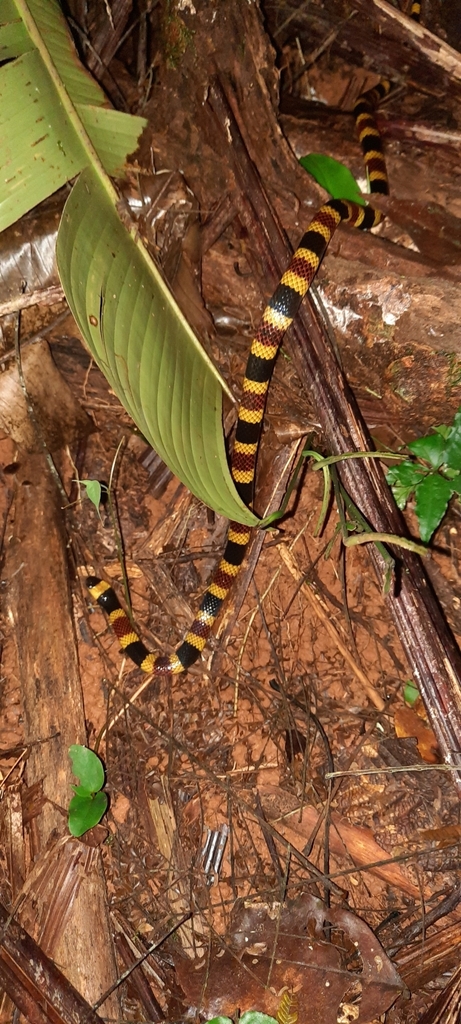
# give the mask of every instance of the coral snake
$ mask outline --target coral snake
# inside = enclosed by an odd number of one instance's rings
[[[369,206],[361,206],[348,201],[333,199],[324,204],[317,212],[265,309],[251,348],[246,369],[231,461],[231,471],[237,492],[248,506],[252,505],[256,460],[269,384],[281,342],[312,283],[336,228],[343,222],[365,231],[379,224],[383,215]],[[111,586],[95,576],[87,577],[86,584],[92,597],[105,611],[122,649],[143,672],[157,674],[177,674],[188,670],[199,657],[207,642],[220,609],[242,565],[251,534],[251,528],[232,521],[229,525],[225,550],[203,598],[198,613],[182,643],[172,655],[156,655],[148,650],[134,629]],[[389,91],[390,83],[383,79],[377,86],[361,95],[353,108],[368,177],[370,193],[388,194],[388,180],[380,135],[374,120],[374,108]],[[409,17],[419,21],[421,4],[413,0]]]

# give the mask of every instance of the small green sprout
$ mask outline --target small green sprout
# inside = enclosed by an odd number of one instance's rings
[[[78,837],[88,831],[99,822],[105,813],[108,805],[108,795],[102,791],[105,781],[105,774],[103,765],[99,757],[92,751],[86,747],[78,745],[73,745],[68,749],[74,775],[79,779],[79,785],[73,785],[72,788],[75,794],[70,801],[68,815],[68,824],[71,835]]]
[[[418,521],[421,539],[427,544],[444,517],[450,498],[455,494],[461,494],[461,407],[455,415],[453,425],[441,425],[434,428],[434,432],[407,445],[414,458],[406,460],[388,470],[386,475],[398,507],[403,510],[413,493],[415,498],[415,510]]]

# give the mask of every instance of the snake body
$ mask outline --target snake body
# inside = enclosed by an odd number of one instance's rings
[[[280,345],[314,279],[331,239],[340,223],[348,223],[361,230],[368,230],[380,222],[383,215],[369,207],[343,200],[331,199],[318,210],[265,309],[252,344],[246,369],[231,461],[231,471],[237,492],[248,507],[252,506],[256,462],[268,389]],[[155,654],[149,651],[134,629],[111,586],[96,576],[88,577],[86,583],[92,597],[105,611],[122,649],[143,672],[155,674],[177,674],[188,670],[199,657],[206,644],[222,605],[232,586],[242,564],[251,534],[251,529],[236,522],[230,521],[225,550],[203,598],[198,612],[182,643],[172,655]],[[374,111],[378,103],[389,91],[389,82],[383,81],[374,88],[361,95],[353,108],[371,193],[388,194],[388,182],[380,135],[374,119]],[[411,18],[419,18],[420,3],[412,1]]]

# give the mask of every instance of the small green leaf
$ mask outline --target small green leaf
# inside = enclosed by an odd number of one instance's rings
[[[233,1024],[232,1020],[230,1018],[223,1016],[218,1016],[214,1018],[213,1018],[206,1023],[208,1024]]]
[[[70,801],[68,817],[68,825],[71,835],[78,837],[82,835],[97,824],[103,816],[107,808],[108,800],[107,794],[103,792],[98,792],[92,797],[86,797],[74,796]]]
[[[434,469],[438,469],[442,465],[445,460],[445,452],[446,442],[443,436],[439,433],[435,433],[411,442],[408,447],[417,457],[429,462]]]
[[[448,425],[441,424],[441,425],[434,427],[434,431],[439,434],[444,438],[446,439],[449,435],[452,428],[451,426],[446,426]]]
[[[404,687],[403,694],[404,699],[405,703],[411,706],[416,702],[420,695],[418,689],[412,680],[408,680]]]
[[[447,476],[450,480],[453,490],[456,494],[461,495],[461,473],[458,473],[452,477],[447,470]]]
[[[416,504],[415,509],[418,520],[421,539],[427,544],[444,515],[454,490],[452,483],[436,473],[430,473],[416,488]]]
[[[461,428],[461,406],[460,406],[454,416],[453,423],[453,427],[459,429],[457,428]]]
[[[202,347],[173,298],[158,268],[135,235],[129,233],[120,218],[110,184],[88,166],[80,176],[66,202],[56,242],[57,265],[67,299],[90,352],[120,400],[158,454],[193,493],[220,514],[240,523],[257,526],[259,520],[238,496],[229,470],[222,428],[222,381],[213,363]]]
[[[277,1024],[277,1021],[273,1018],[259,1011],[247,1011],[239,1018],[239,1024]]]
[[[81,480],[80,482],[86,489],[87,498],[93,503],[99,513],[99,506],[101,502],[101,483],[97,480],[91,480]]]
[[[411,485],[415,486],[421,482],[421,478],[427,474],[428,470],[421,466],[415,461],[408,459],[389,468],[386,474],[388,481],[401,483],[403,485]]]
[[[461,424],[453,426],[445,442],[445,458],[444,460],[447,466],[456,470],[461,470]]]
[[[348,167],[331,157],[323,154],[312,153],[302,157],[298,160],[302,166],[333,198],[353,201],[363,206],[367,205],[361,196],[361,190]]]
[[[407,460],[397,465],[392,467],[387,471],[386,476],[387,482],[391,487],[396,503],[401,510],[405,509],[406,504],[415,488],[421,481],[422,476],[426,475],[426,471],[416,463]]]
[[[104,769],[100,758],[92,751],[86,747],[78,745],[72,745],[69,749],[69,753],[72,763],[73,774],[79,779],[81,786],[91,793],[96,793],[103,787],[105,779]]]
[[[93,791],[86,788],[87,787],[76,785],[72,785],[71,787],[74,793],[78,796],[82,798],[87,798],[87,797],[91,798],[93,795]]]

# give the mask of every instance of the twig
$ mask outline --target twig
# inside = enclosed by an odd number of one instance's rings
[[[421,764],[403,765],[351,770],[337,771],[326,773],[325,778],[329,779],[339,777],[370,775],[389,773],[407,772],[438,771],[456,771],[461,770],[461,762],[457,764],[450,765],[446,764]]]
[[[44,289],[39,289],[32,292],[25,292],[13,299],[0,303],[0,316],[4,316],[35,305],[52,305],[65,298],[63,288],[59,285],[55,285]],[[67,308],[64,316],[68,315]]]

